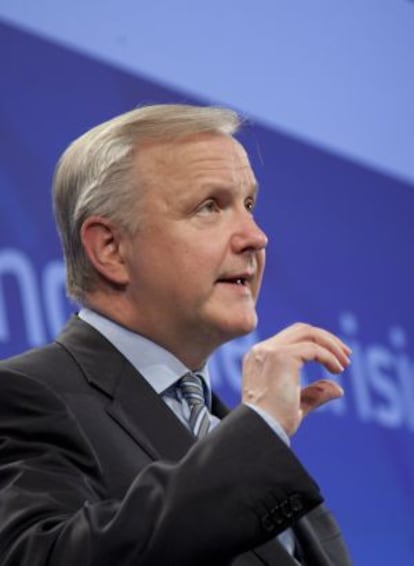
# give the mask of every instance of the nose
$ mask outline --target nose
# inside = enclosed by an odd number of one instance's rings
[[[254,218],[249,212],[245,211],[243,218],[234,233],[232,239],[233,250],[238,253],[246,251],[256,252],[265,249],[268,243],[268,238],[264,231],[260,228]]]

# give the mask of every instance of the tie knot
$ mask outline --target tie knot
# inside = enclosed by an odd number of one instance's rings
[[[190,413],[188,421],[189,427],[197,438],[202,438],[208,433],[210,426],[210,422],[208,410],[206,405],[202,379],[191,371],[179,380],[179,386],[183,396],[187,403],[190,410]]]
[[[184,397],[191,408],[197,405],[205,405],[205,397],[204,393],[203,382],[201,378],[196,374],[189,372],[182,377],[179,382],[179,386]]]

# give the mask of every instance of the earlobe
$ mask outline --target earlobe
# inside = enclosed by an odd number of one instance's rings
[[[124,286],[129,282],[128,272],[121,251],[121,233],[116,228],[110,220],[99,216],[91,216],[84,221],[81,230],[81,237],[82,243],[89,260],[99,274],[110,283],[120,286]]]

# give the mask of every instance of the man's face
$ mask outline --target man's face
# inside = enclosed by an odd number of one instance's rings
[[[208,354],[219,345],[230,339],[251,331],[257,324],[255,304],[259,291],[264,266],[267,238],[254,222],[253,211],[256,199],[256,181],[247,156],[242,146],[229,136],[209,133],[193,136],[174,142],[148,144],[140,148],[135,166],[137,180],[146,187],[138,198],[140,225],[137,233],[126,243],[126,263],[129,275],[128,299],[134,310],[134,329],[170,350],[182,359],[187,357],[180,349]]]

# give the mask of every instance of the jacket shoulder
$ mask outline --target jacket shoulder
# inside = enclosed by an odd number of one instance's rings
[[[69,352],[61,344],[55,343],[51,343],[44,346],[30,350],[4,360],[0,361],[0,379],[4,379],[8,376],[17,375],[46,384],[54,389],[57,385],[59,389],[70,375],[72,380],[74,375],[80,371],[75,361]]]

